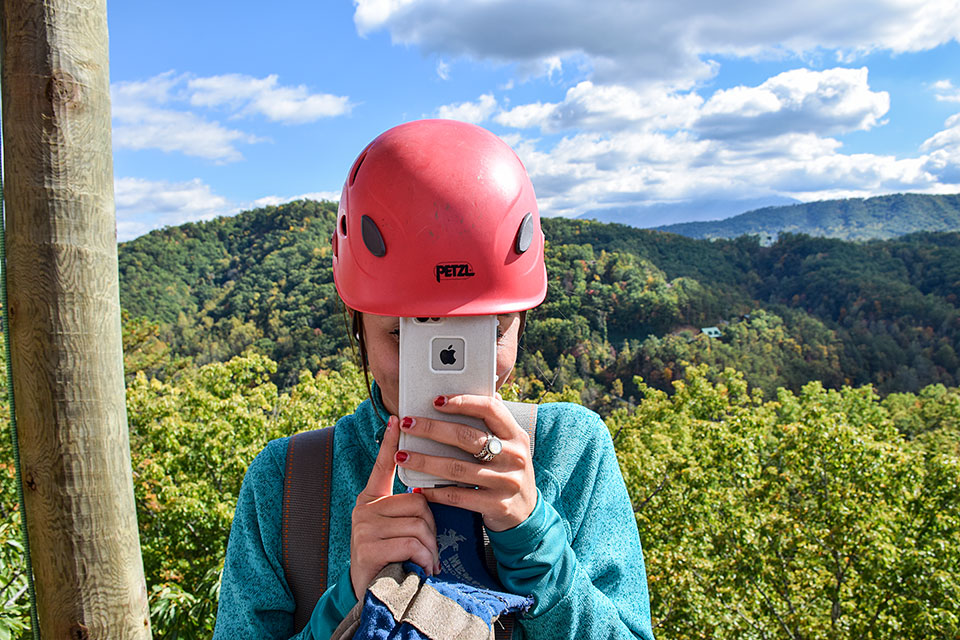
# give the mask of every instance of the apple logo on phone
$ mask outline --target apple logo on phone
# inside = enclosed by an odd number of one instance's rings
[[[452,365],[456,363],[456,351],[451,343],[447,348],[440,351],[439,357],[442,364],[447,365]]]
[[[464,370],[464,360],[466,352],[466,344],[464,338],[449,336],[437,336],[432,339],[430,345],[430,363],[432,371],[443,373],[460,372]]]

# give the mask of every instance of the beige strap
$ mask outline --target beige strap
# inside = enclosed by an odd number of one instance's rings
[[[436,640],[489,640],[493,634],[483,619],[466,611],[454,601],[442,595],[427,583],[421,583],[418,574],[405,572],[400,563],[392,563],[382,570],[369,588],[370,592],[389,609],[397,623],[405,622],[416,628],[427,637]]]
[[[511,413],[521,428],[525,429],[530,439],[530,451],[532,456],[535,450],[535,441],[538,405],[531,403],[504,401],[504,404]]]
[[[527,432],[530,440],[530,452],[532,457],[535,450],[535,441],[538,404],[504,401],[505,405],[519,425]],[[495,640],[508,640],[512,638],[516,617],[513,613],[498,617],[494,624]],[[496,560],[486,530],[483,528],[483,544],[486,566],[491,575],[496,576]]]

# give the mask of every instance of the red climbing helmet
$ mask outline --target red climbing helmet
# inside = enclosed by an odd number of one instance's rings
[[[494,134],[478,126],[451,120],[422,120],[395,126],[372,141],[354,162],[342,191],[333,243],[333,272],[337,291],[348,306],[361,312],[395,316],[446,316],[496,314],[531,309],[546,297],[544,242],[533,186],[522,163],[512,149]]]

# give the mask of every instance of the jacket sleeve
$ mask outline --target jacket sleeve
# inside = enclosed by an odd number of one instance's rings
[[[293,632],[295,604],[282,569],[280,536],[283,483],[283,464],[286,454],[287,438],[270,442],[250,465],[242,484],[228,543],[221,585],[214,640],[270,639],[275,640],[326,640],[356,601],[347,574],[345,586],[342,578],[329,587],[318,603],[308,625],[298,634]],[[325,630],[327,635],[314,635]]]
[[[535,466],[541,491],[536,508],[527,521],[505,532],[488,532],[497,559],[499,577],[509,592],[535,596],[535,606],[518,620],[526,638],[652,638],[646,575],[636,522],[606,426],[595,413],[571,408],[543,438],[538,431],[537,450],[546,449],[543,455],[535,455]]]

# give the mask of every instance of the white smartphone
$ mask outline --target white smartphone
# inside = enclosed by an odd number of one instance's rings
[[[495,315],[429,318],[400,318],[400,337],[399,409],[401,418],[407,416],[433,418],[466,424],[484,431],[489,431],[482,420],[465,416],[444,414],[434,408],[433,401],[438,395],[469,394],[493,396],[496,390],[496,358],[498,319]],[[401,449],[474,462],[472,454],[451,445],[447,445],[401,432],[399,445]],[[431,487],[453,484],[452,482],[429,474],[402,468],[398,471],[401,482],[410,487]]]

